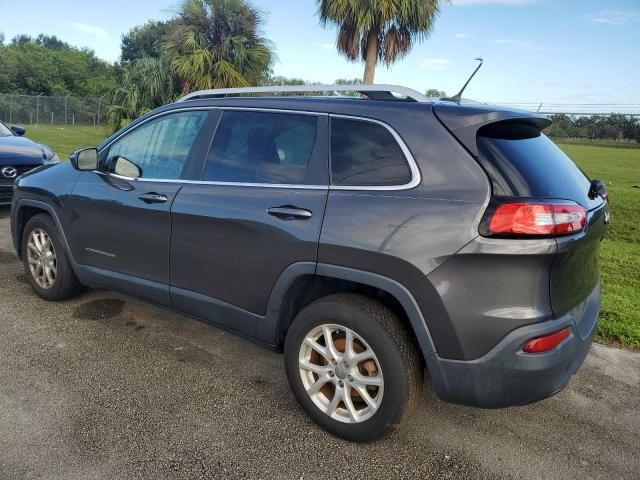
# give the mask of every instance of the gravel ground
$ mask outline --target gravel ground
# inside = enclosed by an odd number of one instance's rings
[[[365,445],[350,444],[327,435],[306,418],[287,387],[281,356],[223,331],[118,294],[92,290],[71,301],[50,304],[37,298],[27,284],[10,242],[7,208],[0,213],[0,478],[62,478],[66,479],[169,478],[413,478],[462,479],[537,478],[640,478],[640,354],[596,345],[570,386],[555,397],[530,406],[490,411],[443,404],[427,386],[416,414],[401,430],[381,442]]]

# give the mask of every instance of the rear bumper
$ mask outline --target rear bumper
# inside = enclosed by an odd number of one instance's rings
[[[430,367],[430,372],[436,393],[443,401],[487,408],[495,408],[526,404],[552,396],[568,384],[571,377],[581,366],[589,350],[596,328],[600,305],[600,283],[585,301],[560,318],[521,327],[511,332],[491,350],[480,358],[470,361],[451,360],[440,358],[432,352],[424,352]],[[570,336],[554,349],[546,353],[528,354],[523,352],[522,347],[527,340],[566,328],[570,328]]]

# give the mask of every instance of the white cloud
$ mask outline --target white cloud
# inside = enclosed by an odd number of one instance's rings
[[[335,48],[335,44],[331,43],[321,43],[315,42],[311,44],[318,48],[320,48],[326,50],[332,50]]]
[[[505,45],[509,45],[514,47],[538,51],[544,49],[539,45],[535,44],[529,41],[525,40],[509,38],[503,38],[505,39],[500,39],[493,41],[497,44]]]
[[[591,22],[595,23],[615,25],[623,25],[640,22],[640,11],[636,10],[623,11],[621,10],[604,10],[594,14],[590,15],[587,17]]]
[[[107,31],[100,27],[88,24],[77,22],[70,22],[66,25],[71,28],[80,33],[91,35],[102,41],[107,41],[111,38]]]
[[[485,5],[492,4],[512,6],[520,6],[537,2],[539,0],[451,0],[451,3],[455,6],[462,6]]]
[[[470,34],[466,33],[456,33],[455,36],[455,38],[461,39],[470,38],[471,36]]]
[[[448,59],[442,58],[427,58],[419,60],[419,64],[423,67],[432,70],[443,70],[447,69],[452,62]]]

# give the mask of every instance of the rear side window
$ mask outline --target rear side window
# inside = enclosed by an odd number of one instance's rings
[[[599,205],[599,200],[590,200],[588,196],[590,181],[571,159],[545,135],[534,127],[523,125],[503,125],[497,124],[480,130],[477,140],[480,159],[492,182],[494,196],[560,199],[573,200],[588,208]]]
[[[404,154],[391,132],[383,126],[372,122],[332,117],[331,122],[331,177],[333,185],[344,186],[386,186],[403,185],[411,182],[411,171]]]
[[[287,184],[302,184],[311,183],[312,174],[309,170],[316,140],[317,116],[276,113],[240,111],[225,111],[218,127],[206,162],[203,179],[211,181],[246,183]]]

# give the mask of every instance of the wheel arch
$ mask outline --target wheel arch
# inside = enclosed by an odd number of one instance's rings
[[[298,312],[317,299],[337,292],[355,292],[371,297],[381,302],[399,316],[416,339],[428,367],[434,357],[435,349],[426,323],[417,303],[409,291],[397,281],[381,275],[346,267],[326,264],[314,264],[310,262],[289,267],[283,274],[274,288],[269,304],[265,327],[270,329],[273,341],[277,346],[282,346],[288,329]]]
[[[16,252],[19,258],[22,259],[22,237],[24,229],[30,219],[39,214],[48,214],[52,219],[64,243],[67,254],[72,264],[74,264],[69,245],[59,218],[54,208],[48,204],[39,200],[25,199],[20,199],[14,208],[14,225],[13,240]]]

